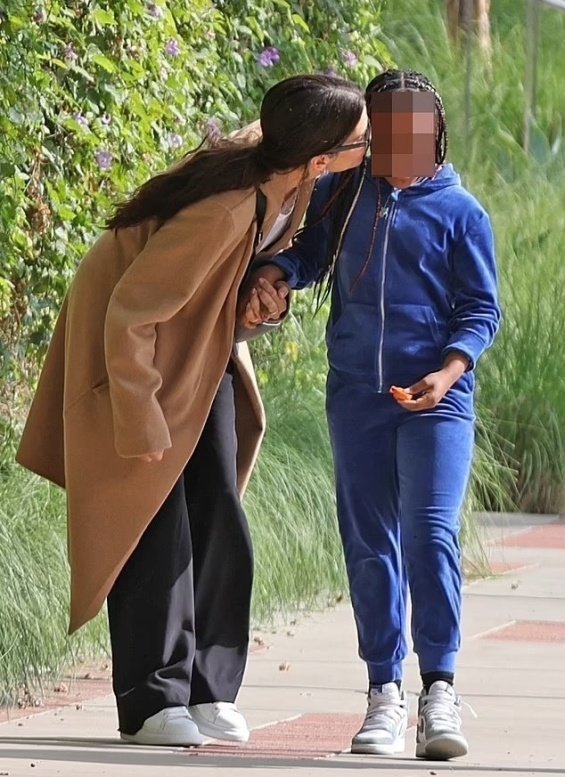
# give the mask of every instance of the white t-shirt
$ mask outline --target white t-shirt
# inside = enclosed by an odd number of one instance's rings
[[[257,254],[267,249],[276,243],[278,239],[282,236],[288,227],[292,218],[297,197],[296,194],[288,202],[283,204],[282,208],[275,221],[268,235],[264,236],[262,240],[257,244],[256,251]]]

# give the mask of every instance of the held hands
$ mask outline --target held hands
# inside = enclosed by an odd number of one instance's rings
[[[266,265],[251,276],[241,296],[238,309],[239,324],[248,329],[254,328],[265,322],[278,321],[287,309],[287,300],[290,290],[289,286],[284,280],[284,273],[277,267],[273,265]]]
[[[265,322],[279,320],[286,310],[289,287],[284,281],[278,281],[273,285],[260,276],[257,281],[257,285],[252,288],[243,313],[242,323],[247,328],[253,328]]]
[[[438,405],[448,391],[467,369],[470,361],[462,354],[454,352],[448,355],[442,369],[427,375],[419,381],[406,389],[391,387],[390,392],[398,403],[407,410],[413,412],[432,409]]]

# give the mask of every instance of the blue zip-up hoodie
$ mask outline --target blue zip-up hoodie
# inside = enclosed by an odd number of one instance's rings
[[[472,370],[481,354],[490,346],[499,327],[500,309],[497,300],[497,278],[492,231],[488,215],[474,197],[465,190],[451,165],[446,165],[434,176],[404,190],[393,189],[385,179],[371,177],[369,160],[356,172],[362,179],[358,198],[354,202],[335,269],[330,316],[327,331],[328,360],[332,368],[371,385],[379,392],[387,392],[391,385],[409,386],[430,372],[440,369],[448,352],[459,351],[470,359],[470,370],[461,380],[461,387],[473,388]],[[332,213],[320,220],[320,215],[342,179],[340,175],[324,176],[316,187],[307,215],[305,230],[298,235],[292,247],[269,260],[284,270],[291,288],[301,289],[318,281],[326,268]],[[376,220],[378,202],[381,212]]]

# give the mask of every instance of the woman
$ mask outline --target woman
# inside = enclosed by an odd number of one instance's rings
[[[204,735],[244,742],[248,727],[233,703],[241,685],[247,654],[253,554],[240,498],[250,476],[264,428],[264,415],[246,345],[233,346],[238,292],[259,239],[258,218],[267,237],[286,202],[295,200],[294,210],[269,251],[284,247],[302,219],[315,180],[332,161],[339,165],[340,146],[364,134],[367,120],[362,93],[348,81],[322,76],[296,76],[277,84],[266,94],[261,107],[261,141],[227,142],[196,153],[175,169],[151,179],[111,217],[107,229],[80,265],[61,311],[18,453],[19,463],[67,489],[71,591],[71,633],[96,615],[107,597],[113,659],[113,680],[122,740],[140,744],[199,745]],[[343,168],[361,162],[359,152],[341,157]]]
[[[460,641],[461,570],[459,541],[459,515],[471,467],[474,431],[474,368],[481,354],[492,344],[500,322],[493,240],[488,214],[464,188],[451,165],[445,164],[447,132],[442,99],[427,77],[410,71],[388,71],[375,78],[367,87],[372,133],[371,156],[362,167],[345,175],[325,177],[316,188],[303,229],[291,249],[278,254],[258,271],[264,282],[300,288],[327,280],[332,299],[326,340],[330,367],[327,385],[327,412],[335,465],[338,515],[361,654],[367,665],[369,678],[368,710],[364,724],[353,739],[351,752],[389,754],[403,751],[408,716],[402,685],[402,664],[407,652],[405,626],[408,585],[412,602],[412,635],[422,678],[416,748],[416,756],[442,760],[466,754],[468,748],[459,717],[460,702],[452,687]],[[248,326],[274,314],[254,296],[244,309]],[[345,189],[347,196],[334,198]]]

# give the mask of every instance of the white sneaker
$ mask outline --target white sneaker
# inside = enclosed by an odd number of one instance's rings
[[[460,715],[461,703],[452,686],[444,681],[437,681],[432,684],[427,693],[423,689],[419,697],[416,753],[416,757],[432,760],[445,760],[466,755],[468,751],[468,744],[461,731],[461,720]]]
[[[144,745],[179,746],[198,746],[203,744],[204,739],[200,733],[197,726],[192,719],[186,707],[168,707],[145,720],[141,729],[134,734],[126,734],[121,731],[120,736],[123,741],[130,743]]]
[[[201,734],[217,739],[239,742],[247,742],[250,734],[247,724],[243,716],[238,710],[235,704],[226,702],[215,702],[189,706],[188,710],[194,722],[198,727]]]
[[[371,688],[368,695],[368,708],[364,722],[360,730],[352,739],[351,752],[357,754],[367,754],[388,755],[403,752],[405,748],[405,738],[408,716],[404,694],[400,692],[396,683],[393,682]]]

